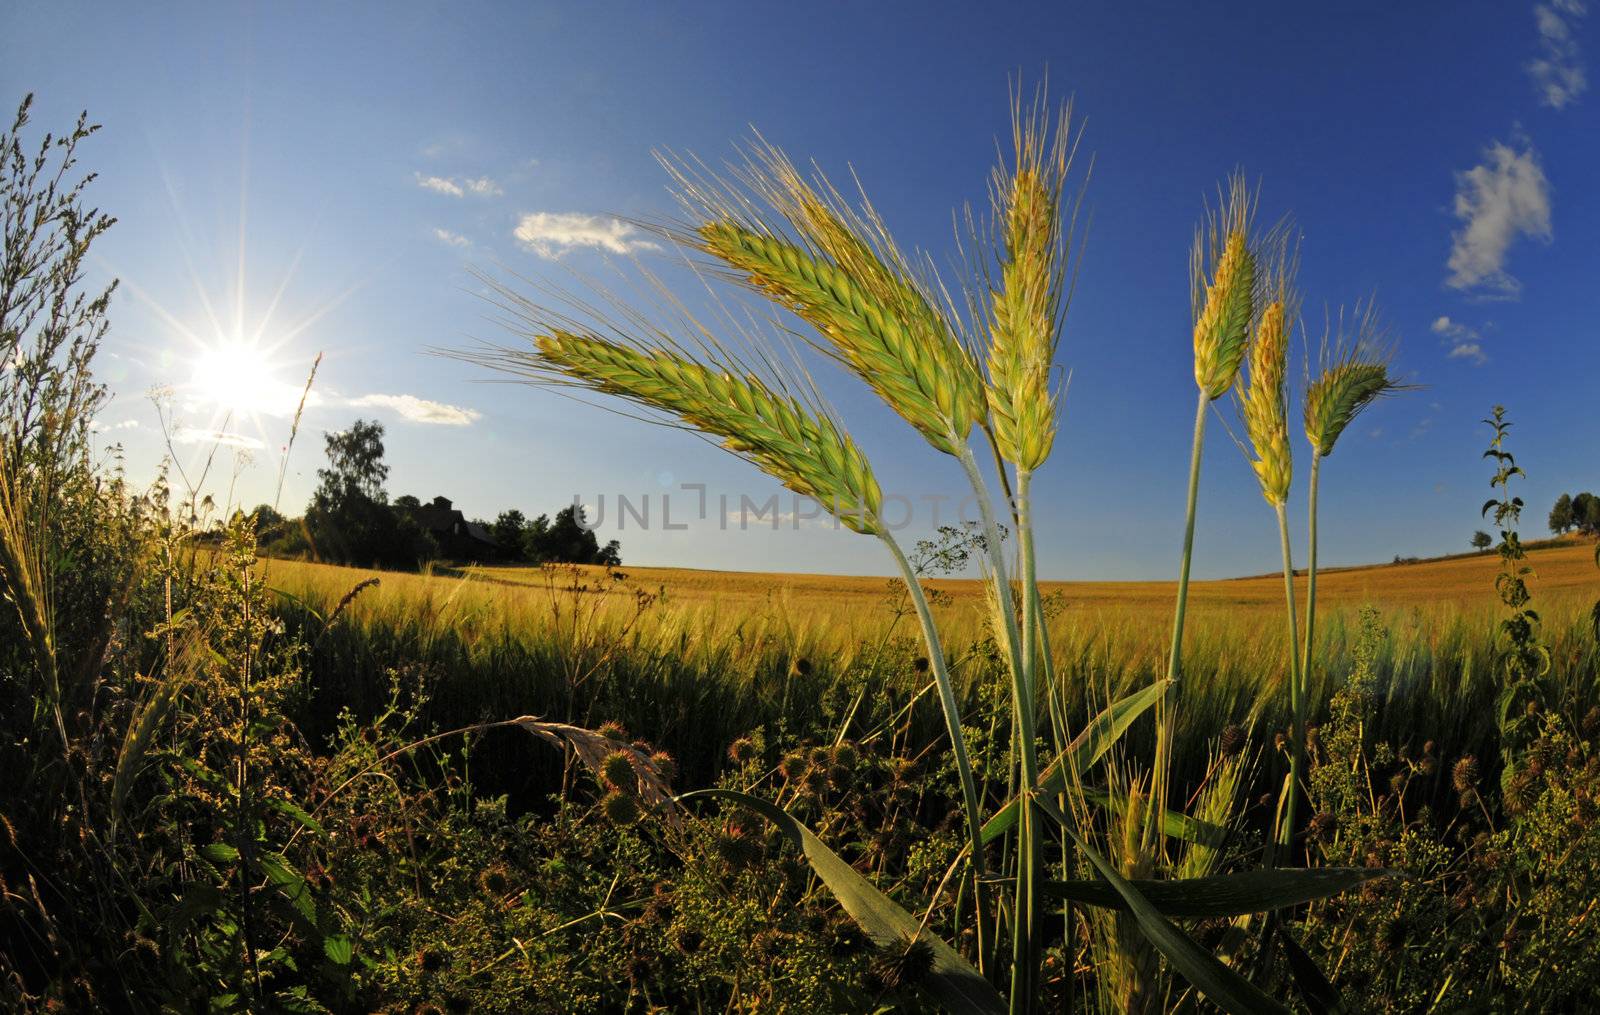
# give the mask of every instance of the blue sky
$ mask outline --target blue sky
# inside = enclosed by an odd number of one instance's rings
[[[952,254],[951,209],[984,199],[986,175],[1007,127],[1008,81],[1048,74],[1054,94],[1074,97],[1095,162],[1087,200],[1094,219],[1060,357],[1073,376],[1056,455],[1037,479],[1042,574],[1062,578],[1159,578],[1175,572],[1193,401],[1186,276],[1187,246],[1204,198],[1234,165],[1261,181],[1264,213],[1292,212],[1302,231],[1307,320],[1319,332],[1323,309],[1375,295],[1399,343],[1398,370],[1426,388],[1378,405],[1354,425],[1323,469],[1323,560],[1349,563],[1465,549],[1487,492],[1481,419],[1496,401],[1509,406],[1534,530],[1559,491],[1600,488],[1600,334],[1600,117],[1585,72],[1600,43],[1584,1],[1192,5],[1188,4],[583,4],[163,5],[158,9],[62,3],[8,6],[0,43],[0,97],[37,92],[36,125],[60,128],[82,107],[106,127],[84,151],[98,203],[121,220],[100,244],[96,272],[123,279],[100,368],[116,395],[102,422],[137,480],[151,476],[164,450],[148,389],[172,385],[179,455],[192,473],[220,419],[205,400],[221,385],[262,412],[236,413],[226,428],[257,447],[248,463],[220,454],[209,481],[218,497],[271,501],[288,420],[313,356],[326,353],[282,498],[296,512],[315,483],[322,433],[365,415],[387,425],[391,494],[449,495],[470,514],[553,511],[574,496],[609,504],[605,526],[631,563],[887,574],[880,547],[819,526],[723,528],[718,497],[764,499],[778,488],[745,464],[681,432],[646,426],[540,389],[483,383],[489,374],[424,350],[510,337],[488,318],[471,266],[565,284],[624,254],[656,258],[621,219],[662,217],[675,209],[652,151],[666,147],[720,161],[755,128],[799,160],[816,159],[838,179],[854,168],[902,244]],[[1196,574],[1261,573],[1277,566],[1273,520],[1242,455],[1213,420],[1202,484]],[[913,499],[962,493],[958,470],[885,412],[853,378],[829,373],[824,386],[871,456],[885,488]],[[259,336],[271,354],[241,382],[206,354],[236,332]],[[616,495],[652,500],[651,528],[616,531]],[[1298,444],[1294,514],[1303,523],[1304,443]],[[702,520],[686,483],[705,484],[710,508]],[[671,500],[675,530],[661,528],[661,493]]]

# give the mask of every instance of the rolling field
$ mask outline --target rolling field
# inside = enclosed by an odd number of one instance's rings
[[[536,609],[578,580],[586,593],[624,604],[633,602],[637,593],[656,594],[668,606],[691,608],[727,618],[777,608],[799,623],[815,617],[843,623],[859,634],[891,614],[889,578],[623,566],[621,581],[610,580],[604,567],[564,567],[554,572],[536,567],[487,566],[444,570],[432,575],[384,572],[292,561],[265,561],[270,580],[289,589],[316,589],[336,595],[368,576],[380,579],[376,598],[402,597],[434,602],[490,599]],[[1470,613],[1496,608],[1492,582],[1500,566],[1498,555],[1487,553],[1438,558],[1409,563],[1322,569],[1319,579],[1319,604],[1330,610],[1371,604],[1385,611],[1422,609]],[[1177,585],[1169,581],[1045,581],[1040,589],[1058,615],[1140,617],[1171,611]],[[1574,597],[1600,595],[1600,576],[1589,540],[1567,539],[1530,547],[1528,561],[1537,573],[1530,583],[1535,596],[1560,603]],[[1192,583],[1189,608],[1193,617],[1220,619],[1239,613],[1273,612],[1283,609],[1282,578],[1276,574]],[[939,609],[951,620],[984,610],[983,586],[977,579],[932,579],[928,585],[949,597]],[[1304,599],[1304,575],[1297,577],[1297,590]]]

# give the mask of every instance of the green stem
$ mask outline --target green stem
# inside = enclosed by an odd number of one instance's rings
[[[893,537],[886,532],[881,536],[900,569],[915,608],[929,655],[929,662],[937,686],[963,794],[963,805],[970,839],[977,929],[977,952],[980,971],[983,967],[988,948],[988,937],[985,924],[986,894],[983,883],[984,856],[981,832],[983,824],[978,793],[961,726],[960,712],[937,630],[926,598],[914,569]]]
[[[1275,506],[1279,527],[1289,636],[1287,640],[1290,674],[1290,698],[1292,717],[1290,779],[1277,840],[1284,853],[1288,853],[1293,841],[1303,758],[1305,706],[1305,691],[1296,643],[1298,630],[1287,514],[1284,504],[1280,503]]]
[[[1032,1012],[1037,968],[1038,883],[1042,876],[1042,831],[1034,812],[1034,796],[1038,783],[1034,705],[1031,677],[1025,668],[1015,604],[991,499],[970,446],[963,446],[960,458],[973,489],[980,508],[996,596],[1001,613],[1013,681],[1014,712],[1021,779],[1018,837],[1019,849],[1015,900],[1010,1009],[1013,1013]]]
[[[1313,452],[1310,475],[1308,501],[1308,581],[1306,597],[1306,624],[1301,669],[1308,688],[1311,681],[1312,672],[1318,560],[1318,490],[1321,456]]]
[[[1181,673],[1182,643],[1193,552],[1194,534],[1207,412],[1210,400],[1204,390],[1198,393],[1187,496],[1186,519],[1174,620],[1167,673],[1168,687],[1157,703],[1157,738],[1155,763],[1152,775],[1152,808],[1146,822],[1145,837],[1148,842],[1167,804],[1167,784],[1174,734],[1175,712],[1169,701]]]

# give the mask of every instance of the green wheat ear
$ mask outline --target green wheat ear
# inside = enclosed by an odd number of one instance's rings
[[[822,335],[824,350],[850,368],[937,449],[959,457],[973,427],[986,416],[984,389],[977,365],[938,304],[932,287],[925,286],[864,198],[857,214],[819,172],[814,184],[805,180],[783,153],[759,141],[751,147],[736,185],[704,176],[685,164],[664,160],[677,181],[680,198],[696,224],[678,238],[729,266],[738,280],[796,312]],[[753,208],[771,208],[772,222],[760,218]]]
[[[580,385],[676,416],[695,429],[721,439],[725,448],[747,458],[796,493],[815,499],[850,529],[866,534],[882,535],[881,512],[882,494],[868,462],[856,444],[833,421],[796,399],[773,391],[756,377],[715,369],[668,350],[641,348],[592,336],[557,330],[535,337],[540,366]]]
[[[1392,378],[1389,373],[1389,353],[1384,350],[1381,330],[1374,307],[1357,308],[1353,337],[1339,337],[1331,347],[1324,342],[1321,374],[1308,384],[1304,409],[1305,432],[1315,455],[1325,457],[1331,454],[1338,439],[1353,419],[1378,398],[1411,387]]]

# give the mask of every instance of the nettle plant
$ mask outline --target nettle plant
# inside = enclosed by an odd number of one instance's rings
[[[1152,999],[1193,989],[1232,1013],[1284,1010],[1268,994],[1173,922],[1267,914],[1338,892],[1385,873],[1374,869],[1271,869],[1185,878],[1195,867],[1167,861],[1170,839],[1213,848],[1227,839],[1230,801],[1202,797],[1208,820],[1176,810],[1167,784],[1203,432],[1209,406],[1233,388],[1248,351],[1257,348],[1246,414],[1262,457],[1263,490],[1281,513],[1289,477],[1282,359],[1296,304],[1282,231],[1253,232],[1254,197],[1238,176],[1197,237],[1192,261],[1195,373],[1199,391],[1187,524],[1168,678],[1134,691],[1075,729],[1054,670],[1036,575],[1031,480],[1050,457],[1058,426],[1054,362],[1076,271],[1082,189],[1067,189],[1079,137],[1066,106],[1056,114],[1042,101],[1013,107],[1013,147],[990,181],[991,214],[965,217],[978,262],[956,299],[926,266],[928,259],[903,253],[868,200],[847,201],[819,171],[804,175],[779,151],[758,140],[725,178],[694,161],[666,158],[688,220],[660,234],[734,283],[764,296],[810,325],[813,345],[863,381],[970,480],[982,516],[981,553],[996,637],[1010,689],[1009,771],[974,772],[951,668],[918,574],[883,517],[883,495],[867,457],[781,341],[753,338],[724,314],[747,348],[701,323],[657,281],[673,322],[664,325],[603,292],[612,318],[573,298],[538,303],[495,283],[498,305],[533,348],[491,346],[452,355],[536,382],[623,398],[658,420],[703,433],[830,512],[847,528],[881,542],[903,577],[921,627],[961,789],[966,845],[945,877],[948,911],[970,945],[964,954],[927,929],[932,915],[905,911],[777,804],[724,788],[688,792],[679,801],[719,797],[759,812],[783,831],[867,934],[938,1002],[955,1012],[1033,1012],[1041,1002],[1044,952],[1063,943],[1074,952],[1073,907],[1116,911],[1154,950],[1134,994]],[[1158,705],[1156,756],[1132,777],[1108,770],[1107,755],[1132,723]],[[1325,997],[1326,981],[1283,935],[1302,986]],[[1335,382],[1336,417],[1322,455],[1362,398]],[[1303,723],[1301,664],[1290,638],[1297,727]],[[992,800],[980,786],[1018,786],[1010,799]],[[993,478],[987,478],[979,454],[992,458]],[[1013,560],[1001,533],[1015,533]]]

